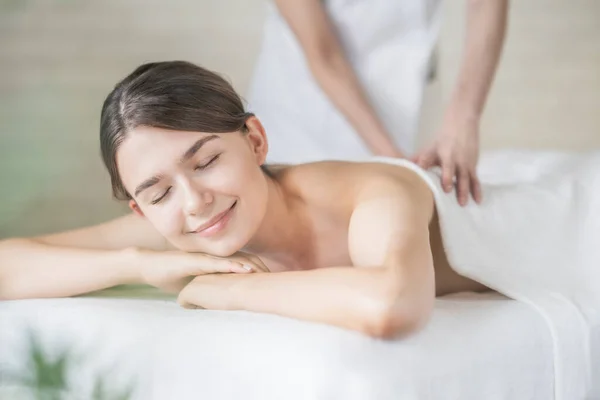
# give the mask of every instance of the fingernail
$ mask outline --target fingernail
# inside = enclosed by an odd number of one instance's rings
[[[250,265],[244,264],[242,266],[245,270],[250,271],[254,270],[253,269]]]

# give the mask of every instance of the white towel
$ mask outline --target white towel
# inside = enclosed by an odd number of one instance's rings
[[[395,164],[412,169],[422,176],[433,190],[440,219],[442,234],[449,261],[454,269],[461,274],[484,284],[512,298],[533,306],[546,320],[554,341],[555,398],[559,400],[584,399],[592,393],[592,384],[600,384],[600,370],[590,364],[596,360],[600,326],[600,151],[583,155],[554,154],[543,158],[544,170],[515,183],[483,184],[484,201],[480,206],[473,204],[463,208],[456,202],[454,193],[447,194],[441,189],[439,173],[423,170],[407,160],[380,158],[374,160]]]

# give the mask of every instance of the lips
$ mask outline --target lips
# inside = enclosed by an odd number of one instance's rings
[[[189,233],[205,236],[211,236],[223,230],[227,224],[231,216],[233,210],[237,204],[236,200],[229,208],[222,212],[218,214],[205,223]]]

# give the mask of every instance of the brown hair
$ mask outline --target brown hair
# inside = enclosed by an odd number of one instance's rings
[[[166,62],[148,63],[140,66],[116,85],[104,102],[101,113],[100,140],[102,157],[111,179],[113,197],[122,200],[131,199],[120,178],[117,167],[116,156],[117,150],[130,131],[139,126],[147,126],[180,131],[221,133],[246,130],[245,122],[254,114],[245,111],[242,101],[230,84],[219,75],[189,62],[179,61]]]

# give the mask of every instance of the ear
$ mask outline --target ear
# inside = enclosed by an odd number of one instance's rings
[[[140,208],[134,200],[129,200],[128,205],[131,210],[136,214],[142,217],[144,217],[144,213],[142,212]]]
[[[246,122],[247,133],[246,134],[248,139],[251,146],[251,149],[259,165],[263,165],[265,163],[268,151],[268,142],[265,130],[262,124],[258,118],[252,115]]]

